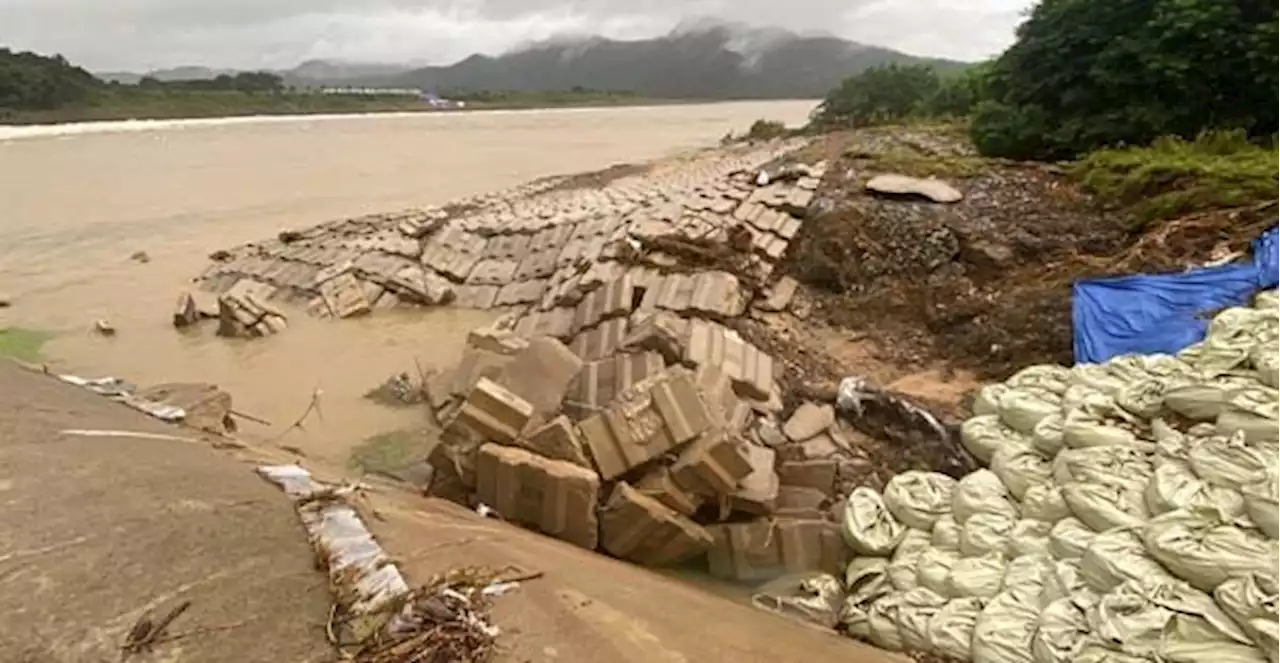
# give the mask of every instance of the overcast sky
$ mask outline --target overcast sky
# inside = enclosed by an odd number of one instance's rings
[[[596,34],[617,38],[642,38],[666,33],[684,19],[710,17],[807,32],[818,31],[922,55],[977,59],[998,53],[1011,42],[1014,29],[1030,0],[352,0],[0,0],[0,46],[62,55],[94,71],[150,69],[193,64],[233,68],[287,68],[311,58],[447,64],[475,52],[495,54],[524,43],[567,34]]]

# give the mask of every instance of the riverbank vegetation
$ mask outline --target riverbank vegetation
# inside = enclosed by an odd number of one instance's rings
[[[1084,188],[1103,202],[1129,208],[1142,221],[1171,218],[1207,209],[1242,206],[1277,199],[1277,8],[1275,4],[1223,3],[1212,0],[1040,0],[1018,31],[1016,42],[999,57],[958,72],[939,73],[925,65],[876,67],[849,78],[828,94],[811,118],[810,131],[911,122],[964,121],[973,144],[981,156],[1046,161],[1074,161],[1071,171]]]

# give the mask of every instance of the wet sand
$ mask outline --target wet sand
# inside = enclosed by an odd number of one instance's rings
[[[754,102],[711,105],[311,119],[160,124],[143,131],[81,131],[0,141],[0,290],[14,305],[0,311],[0,325],[46,329],[58,335],[44,348],[53,368],[89,375],[114,374],[144,384],[168,381],[212,381],[233,393],[237,408],[276,423],[272,429],[245,428],[271,439],[304,411],[318,389],[322,420],[312,415],[305,426],[273,441],[297,447],[325,464],[341,465],[351,447],[370,434],[422,424],[420,410],[394,411],[365,401],[359,396],[395,372],[444,366],[456,358],[466,331],[489,320],[491,314],[453,309],[398,314],[334,323],[293,315],[289,331],[274,338],[248,342],[215,338],[211,328],[180,334],[170,326],[171,305],[188,280],[204,268],[208,252],[331,219],[449,201],[466,195],[508,187],[541,176],[570,173],[660,157],[716,143],[728,130],[740,131],[760,117],[800,124],[813,106],[812,102]],[[90,332],[96,318],[107,318],[120,332],[112,339]],[[129,260],[139,250],[151,256],[146,264]]]

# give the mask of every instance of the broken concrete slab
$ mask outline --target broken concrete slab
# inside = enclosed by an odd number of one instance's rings
[[[560,415],[537,427],[527,434],[516,440],[517,445],[550,459],[570,462],[585,467],[591,467],[579,431],[566,416]]]
[[[593,361],[602,359],[616,352],[626,337],[628,320],[624,318],[615,318],[601,322],[595,327],[578,334],[569,345],[573,352],[585,361]]]
[[[799,406],[785,424],[783,430],[787,437],[796,442],[802,442],[815,436],[829,428],[835,422],[835,413],[833,405],[806,402]]]
[[[707,555],[709,570],[714,577],[730,580],[757,582],[769,580],[790,573],[820,571],[840,575],[850,559],[835,524],[817,520],[799,520],[782,518],[777,520],[761,519],[740,523],[715,525],[708,528],[715,540]]]
[[[710,426],[710,416],[688,370],[672,368],[632,386],[620,394],[604,411],[583,421],[580,426],[586,445],[602,478],[610,480],[630,469],[659,456],[705,432]]]
[[[471,330],[468,334],[465,346],[502,355],[513,356],[527,348],[529,344],[528,340],[511,331],[491,326]]]
[[[318,288],[321,296],[334,316],[340,318],[346,318],[370,313],[371,309],[370,304],[367,300],[360,280],[350,273],[346,272],[320,283]]]
[[[785,276],[770,287],[767,297],[756,305],[760,310],[771,312],[780,312],[786,310],[795,294],[799,284],[793,277]]]
[[[624,482],[620,482],[614,488],[608,500],[600,509],[600,544],[602,549],[618,558],[644,565],[658,567],[674,565],[702,554],[712,545],[712,538],[706,529],[655,499],[643,494]]]
[[[599,535],[596,510],[600,490],[600,479],[593,471],[572,463],[544,458],[525,450],[496,444],[487,444],[479,448],[476,463],[476,496],[479,501],[493,508],[506,520],[524,525],[548,535],[590,550],[596,549]]]
[[[865,183],[865,187],[869,192],[894,196],[915,196],[922,197],[937,203],[952,203],[960,201],[963,197],[962,193],[944,182],[931,178],[918,178],[895,174],[884,174],[873,177]]]
[[[840,448],[833,440],[829,432],[825,431],[802,442],[796,442],[792,441],[778,449],[780,456],[785,460],[809,460],[830,458],[840,453]]]
[[[550,416],[559,411],[567,391],[577,378],[583,366],[582,360],[559,341],[549,337],[544,336],[530,339],[526,348],[516,353],[495,381],[531,405],[536,415]]]
[[[194,324],[200,320],[200,313],[194,298],[190,292],[184,292],[178,298],[173,315],[173,326],[177,328],[184,328]]]
[[[819,490],[826,494],[830,494],[834,487],[835,483],[837,464],[833,458],[820,458],[809,460],[783,460],[778,463],[777,470],[780,483],[784,486],[805,487]]]
[[[564,412],[575,420],[582,420],[601,411],[627,388],[663,371],[665,367],[661,356],[653,352],[627,352],[623,351],[603,359],[585,364],[565,399]]]
[[[496,382],[482,377],[473,387],[457,413],[452,425],[461,426],[480,434],[484,440],[511,444],[517,439],[535,413],[534,406]]]
[[[831,499],[828,493],[815,488],[781,485],[779,490],[775,513],[779,516],[785,516],[806,519],[822,519],[825,509]]]
[[[753,472],[746,444],[736,437],[721,430],[711,430],[699,437],[681,452],[677,460],[671,467],[671,474],[676,483],[693,493],[711,497],[732,495],[738,488],[741,480]]]
[[[747,445],[746,449],[748,461],[753,471],[740,481],[738,489],[730,496],[729,505],[733,510],[755,515],[769,515],[775,511],[779,490],[779,480],[775,468],[776,454],[773,450],[755,445]]]
[[[604,284],[585,296],[578,304],[575,309],[572,326],[572,333],[576,334],[596,326],[600,321],[611,318],[629,316],[635,305],[635,288],[632,280],[628,275]]]
[[[636,483],[635,487],[639,492],[660,502],[666,506],[687,517],[693,517],[697,510],[704,502],[704,496],[688,491],[675,481],[670,468],[664,467],[658,467],[648,473]]]
[[[735,388],[743,397],[763,400],[768,399],[774,382],[774,362],[772,357],[741,338],[737,332],[717,323],[697,319],[689,321],[689,332],[684,346],[683,363],[692,367],[713,366],[726,373],[732,380]]]
[[[688,333],[688,321],[666,311],[648,311],[635,315],[629,332],[620,344],[620,349],[633,350],[646,350],[659,353],[667,364],[679,363],[684,357],[684,346]]]

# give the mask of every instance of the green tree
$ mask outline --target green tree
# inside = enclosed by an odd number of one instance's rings
[[[934,97],[939,87],[939,78],[933,68],[927,65],[906,65],[891,64],[870,68],[845,80],[827,95],[812,117],[812,122],[816,127],[861,126],[896,121],[924,112],[927,101]]]
[[[69,63],[61,56],[46,57],[30,52],[15,52],[0,47],[0,109],[29,110],[53,109],[85,99],[101,82],[86,71]]]
[[[1277,3],[1239,0],[1041,0],[1018,31],[1017,41],[994,63],[987,85],[991,100],[980,109],[971,127],[975,144],[985,154],[1021,157],[1062,158],[1105,146],[1147,143],[1164,134],[1190,138],[1207,129],[1240,129],[1255,137],[1277,132]]]

